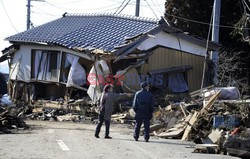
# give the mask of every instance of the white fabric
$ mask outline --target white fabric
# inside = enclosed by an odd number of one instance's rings
[[[46,74],[47,76],[46,71],[47,70],[49,65],[47,59],[46,61],[47,57],[47,53],[42,53],[44,54],[41,54],[40,58],[39,58],[37,70],[38,70],[38,75],[37,79],[40,80],[46,80]],[[39,67],[40,60],[42,58],[40,66],[40,70]]]
[[[35,63],[34,74],[35,80],[36,78],[38,73],[39,63],[41,58],[42,52],[43,51],[36,51],[35,56]]]
[[[70,54],[67,54],[67,57],[66,57],[69,62],[70,62],[71,66],[69,73],[67,82],[66,87],[69,87],[75,85],[81,86],[85,84],[86,82],[86,73],[83,67],[78,63],[79,58],[80,57],[76,56]]]
[[[96,61],[94,66],[91,69],[87,78],[88,81],[90,85],[88,89],[87,93],[91,99],[93,104],[96,104],[101,94],[101,87],[100,87],[102,82],[104,82],[104,74],[98,66],[101,63],[98,61]]]
[[[44,52],[40,50],[37,50],[35,54],[35,63],[34,67],[35,67],[34,73],[35,77],[33,77],[37,80],[57,81],[58,81],[58,71],[60,67],[60,54],[58,53],[53,53],[54,56],[56,54],[57,58],[56,57],[57,62],[56,60],[57,65],[56,68],[54,68],[50,70],[50,64],[55,61],[52,61],[50,60],[52,53]],[[39,66],[40,64],[40,68]]]

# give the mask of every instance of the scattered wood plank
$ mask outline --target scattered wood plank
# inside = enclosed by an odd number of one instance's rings
[[[206,113],[208,112],[206,111],[209,111],[212,107],[217,99],[221,91],[218,92],[212,96],[209,100],[203,107],[201,111],[201,114]]]
[[[208,90],[215,87],[213,86],[215,85],[211,85],[211,86],[206,87],[199,90],[197,90],[193,92],[190,93],[191,97],[194,97],[200,95],[202,93],[206,92],[206,90]]]
[[[203,140],[203,143],[208,144],[216,144],[219,140],[221,137],[222,133],[223,132],[218,129],[214,129],[216,130],[212,130],[212,131],[207,138]]]
[[[183,113],[186,118],[187,116],[186,112],[182,105],[182,103],[180,103],[180,107],[182,111],[182,113]]]
[[[195,148],[201,149],[205,148],[203,149],[210,147],[218,148],[217,147],[219,146],[216,144],[197,144],[196,143]]]
[[[182,140],[187,140],[188,139],[188,135],[189,135],[192,129],[193,124],[195,123],[200,114],[200,112],[195,111],[190,120],[188,123],[188,125],[185,130],[181,140],[184,141]]]
[[[184,131],[185,128],[181,128],[181,129],[173,131],[167,132],[163,132],[157,135],[159,137],[170,138],[171,136],[171,138],[175,137],[179,137]]]
[[[164,123],[160,123],[162,124],[155,124],[151,126],[150,127],[150,133],[154,131],[156,131],[165,127],[166,127],[166,124]]]

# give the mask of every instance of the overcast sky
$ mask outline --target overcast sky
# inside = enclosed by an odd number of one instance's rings
[[[31,0],[31,21],[34,27],[35,27],[61,17],[63,13],[67,12],[70,13],[115,13],[134,15],[135,13],[135,6],[136,0]],[[10,45],[8,41],[3,41],[6,37],[22,32],[26,30],[27,8],[27,0],[0,0],[0,18],[1,22],[0,29],[0,50],[2,50]],[[160,19],[160,18],[164,13],[164,4],[166,0],[141,0],[140,16],[145,17],[156,18]],[[0,63],[0,72],[8,72],[7,62],[2,62],[4,63]],[[127,3],[127,5],[123,10],[123,8]],[[3,55],[1,51],[0,56]]]

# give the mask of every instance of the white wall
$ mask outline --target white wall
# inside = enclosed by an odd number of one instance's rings
[[[193,54],[203,56],[207,55],[206,54],[206,48],[203,47],[199,45],[194,44],[190,42],[179,38],[179,42],[178,39],[175,35],[179,35],[178,34],[174,34],[172,35],[162,31],[158,33],[152,36],[154,36],[155,37],[150,37],[140,44],[137,48],[140,50],[147,50],[154,47],[154,46],[159,45],[174,49],[184,51]],[[181,50],[180,48],[181,45]]]

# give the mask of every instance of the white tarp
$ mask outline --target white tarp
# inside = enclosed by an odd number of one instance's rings
[[[5,104],[5,106],[9,105],[8,106],[12,104],[12,102],[8,94],[4,94],[2,97],[1,99],[0,97],[0,107],[1,105],[4,106]]]
[[[217,87],[213,89],[212,89],[209,91],[205,93],[204,92],[204,97],[208,97],[214,95],[216,92],[221,91],[221,92],[218,98],[220,100],[236,100],[240,99],[240,93],[238,89],[239,88],[233,87]]]
[[[67,82],[66,87],[75,86],[73,85],[83,86],[86,82],[86,73],[83,67],[79,64],[78,59],[79,61],[79,57],[78,56],[70,55],[72,54],[67,54],[67,60],[70,62],[71,66],[69,73]]]
[[[171,91],[172,89],[172,92],[176,93],[180,93],[184,92],[188,90],[188,87],[183,75],[183,73],[171,73],[170,75],[169,73],[168,80],[168,87]]]

